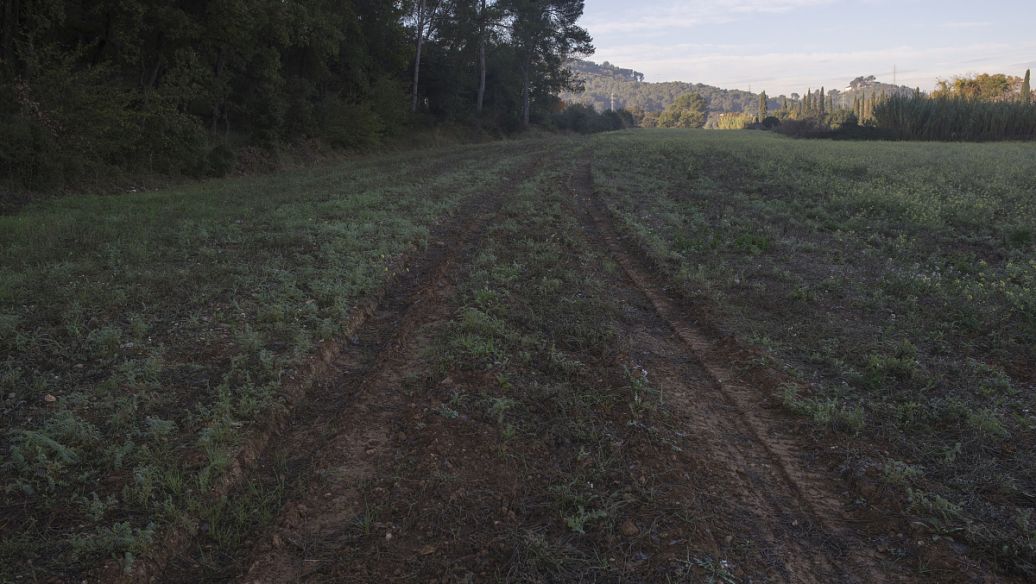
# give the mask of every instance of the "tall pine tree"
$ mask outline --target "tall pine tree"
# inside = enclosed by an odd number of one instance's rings
[[[1032,99],[1030,82],[1031,78],[1031,70],[1027,69],[1022,83],[1021,90],[1021,94],[1022,102],[1027,105],[1031,104],[1031,99]]]

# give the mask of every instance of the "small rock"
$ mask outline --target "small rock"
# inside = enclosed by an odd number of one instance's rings
[[[724,542],[728,545],[730,545],[731,544],[733,540],[733,536],[732,535],[728,535],[724,538]]]
[[[387,532],[385,536],[385,540],[387,541],[391,541],[393,537],[392,533],[391,532]]]
[[[418,551],[419,555],[424,556],[433,554],[437,550],[434,546],[429,544],[421,547]]]
[[[43,396],[43,401],[47,403],[54,403],[58,400],[57,399],[53,394],[48,393]]]
[[[626,519],[620,526],[620,530],[622,534],[628,537],[632,537],[637,535],[639,533],[639,529],[634,522],[630,519]]]

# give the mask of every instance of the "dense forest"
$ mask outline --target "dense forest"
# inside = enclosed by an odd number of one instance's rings
[[[108,172],[219,175],[233,170],[242,156],[269,156],[287,148],[366,148],[424,121],[473,121],[484,127],[509,131],[543,120],[557,107],[556,94],[570,83],[571,75],[564,65],[572,56],[592,54],[591,36],[577,24],[583,12],[583,0],[21,0],[5,0],[0,19],[0,181],[29,189],[57,188]]]

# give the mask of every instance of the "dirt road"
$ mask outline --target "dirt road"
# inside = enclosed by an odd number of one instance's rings
[[[840,478],[817,457],[765,392],[780,375],[741,366],[750,355],[713,333],[704,313],[668,294],[664,283],[618,235],[593,193],[588,151],[574,159],[547,154],[521,170],[506,187],[468,204],[461,215],[432,237],[428,250],[392,288],[336,358],[325,379],[292,411],[290,423],[270,442],[248,473],[250,485],[283,485],[283,495],[270,519],[235,549],[220,549],[204,529],[196,544],[170,562],[160,581],[311,582],[870,582],[923,581],[880,532],[857,523]]]

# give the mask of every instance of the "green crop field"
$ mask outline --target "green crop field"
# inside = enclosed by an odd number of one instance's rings
[[[634,130],[583,137],[551,137],[366,157],[272,176],[215,180],[157,192],[51,199],[0,218],[0,581],[336,581],[363,580],[739,582],[968,581],[973,578],[1026,578],[1036,570],[1036,225],[1036,146],[1029,144],[937,144],[796,140],[765,132]]]

